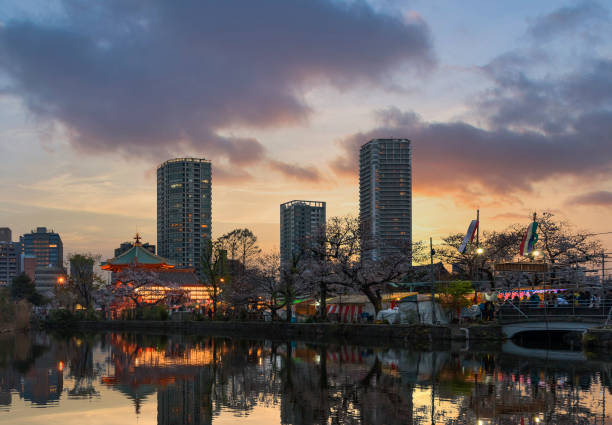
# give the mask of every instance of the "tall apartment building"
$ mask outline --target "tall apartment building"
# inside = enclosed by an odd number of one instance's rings
[[[326,220],[326,202],[294,200],[280,205],[280,243],[281,267],[284,268],[290,264],[292,257],[302,254],[307,247],[309,240],[324,228]]]
[[[48,231],[46,227],[37,227],[36,231],[33,231],[20,237],[20,242],[23,254],[36,257],[36,267],[48,267],[49,265],[60,268],[63,268],[63,244],[60,235],[52,231]]]
[[[158,255],[173,261],[177,267],[184,267],[195,268],[198,275],[202,277],[200,260],[202,250],[207,242],[211,237],[211,213],[212,177],[211,162],[205,159],[193,158],[179,158],[166,161],[157,168],[157,243]]]
[[[411,148],[409,139],[373,139],[360,148],[360,222],[362,230],[362,249],[363,255],[372,259],[381,259],[399,252],[411,253],[412,231],[411,223],[412,213],[411,199],[412,195],[411,174]]]

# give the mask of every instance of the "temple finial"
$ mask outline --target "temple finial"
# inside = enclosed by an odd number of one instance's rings
[[[134,245],[137,246],[141,246],[141,237],[138,232],[137,232],[134,238],[135,240],[135,241]]]

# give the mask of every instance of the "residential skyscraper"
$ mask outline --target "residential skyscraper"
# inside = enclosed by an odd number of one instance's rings
[[[211,237],[211,197],[212,193],[211,186],[212,178],[211,162],[205,159],[193,158],[179,158],[166,161],[157,168],[157,247],[159,255],[172,261],[178,267],[186,267],[195,268],[198,275],[202,277],[200,260],[202,250],[207,242]]]
[[[362,232],[362,253],[372,259],[378,259],[401,252],[410,252],[412,239],[411,224],[412,211],[411,206],[412,189],[411,180],[411,148],[409,139],[373,139],[360,148],[360,221]]]
[[[36,267],[48,267],[49,265],[63,269],[63,244],[60,235],[52,230],[48,231],[46,227],[37,227],[36,231],[33,231],[20,237],[20,241],[22,248],[22,252],[27,256],[36,256]]]
[[[317,201],[294,200],[280,205],[280,243],[281,267],[284,268],[291,262],[293,256],[297,256],[303,253],[310,239],[316,236],[318,232],[322,231],[326,221],[326,203]]]

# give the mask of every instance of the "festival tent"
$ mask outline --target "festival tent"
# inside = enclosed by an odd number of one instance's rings
[[[433,308],[432,308],[431,295],[419,294],[414,294],[401,299],[399,304],[400,320],[401,323],[413,323],[432,324],[434,321],[434,315],[432,314],[432,310],[435,312],[435,323],[447,324],[449,319],[439,303],[433,303]]]
[[[311,298],[302,299],[294,300],[293,305],[293,310],[296,316],[301,317],[315,316],[316,312],[315,300]]]
[[[374,306],[365,295],[357,294],[346,295],[338,296],[327,300],[327,315],[334,314],[338,315],[338,320],[342,322],[356,322],[360,321],[361,316],[364,312],[371,316],[375,316],[375,310]],[[405,292],[399,292],[387,293],[382,295],[382,310],[392,309],[399,306],[400,300],[408,296],[416,294],[416,292]]]
[[[365,295],[358,295],[345,295],[332,298],[327,300],[327,315],[337,315],[338,321],[350,323],[360,321],[361,315],[365,312],[372,316],[376,313],[373,305]]]

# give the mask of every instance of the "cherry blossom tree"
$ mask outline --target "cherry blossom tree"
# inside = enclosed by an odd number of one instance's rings
[[[159,274],[152,270],[136,265],[130,265],[117,274],[115,281],[111,283],[111,292],[115,298],[120,300],[129,299],[139,308],[146,304],[151,304],[156,305],[166,301],[171,297],[182,297],[183,292],[178,285],[172,282],[164,281],[160,279]]]
[[[402,278],[412,267],[411,253],[412,247],[408,240],[403,246],[399,246],[395,253],[379,258],[363,252],[363,247],[371,245],[365,236],[358,218],[350,216],[343,217],[333,217],[328,220],[326,227],[318,242],[312,245],[313,255],[306,258],[302,267],[305,271],[304,275],[312,282],[317,282],[320,293],[322,315],[326,309],[324,300],[330,287],[339,287],[351,291],[359,292],[366,296],[374,306],[376,313],[382,308],[382,292],[386,284]]]

